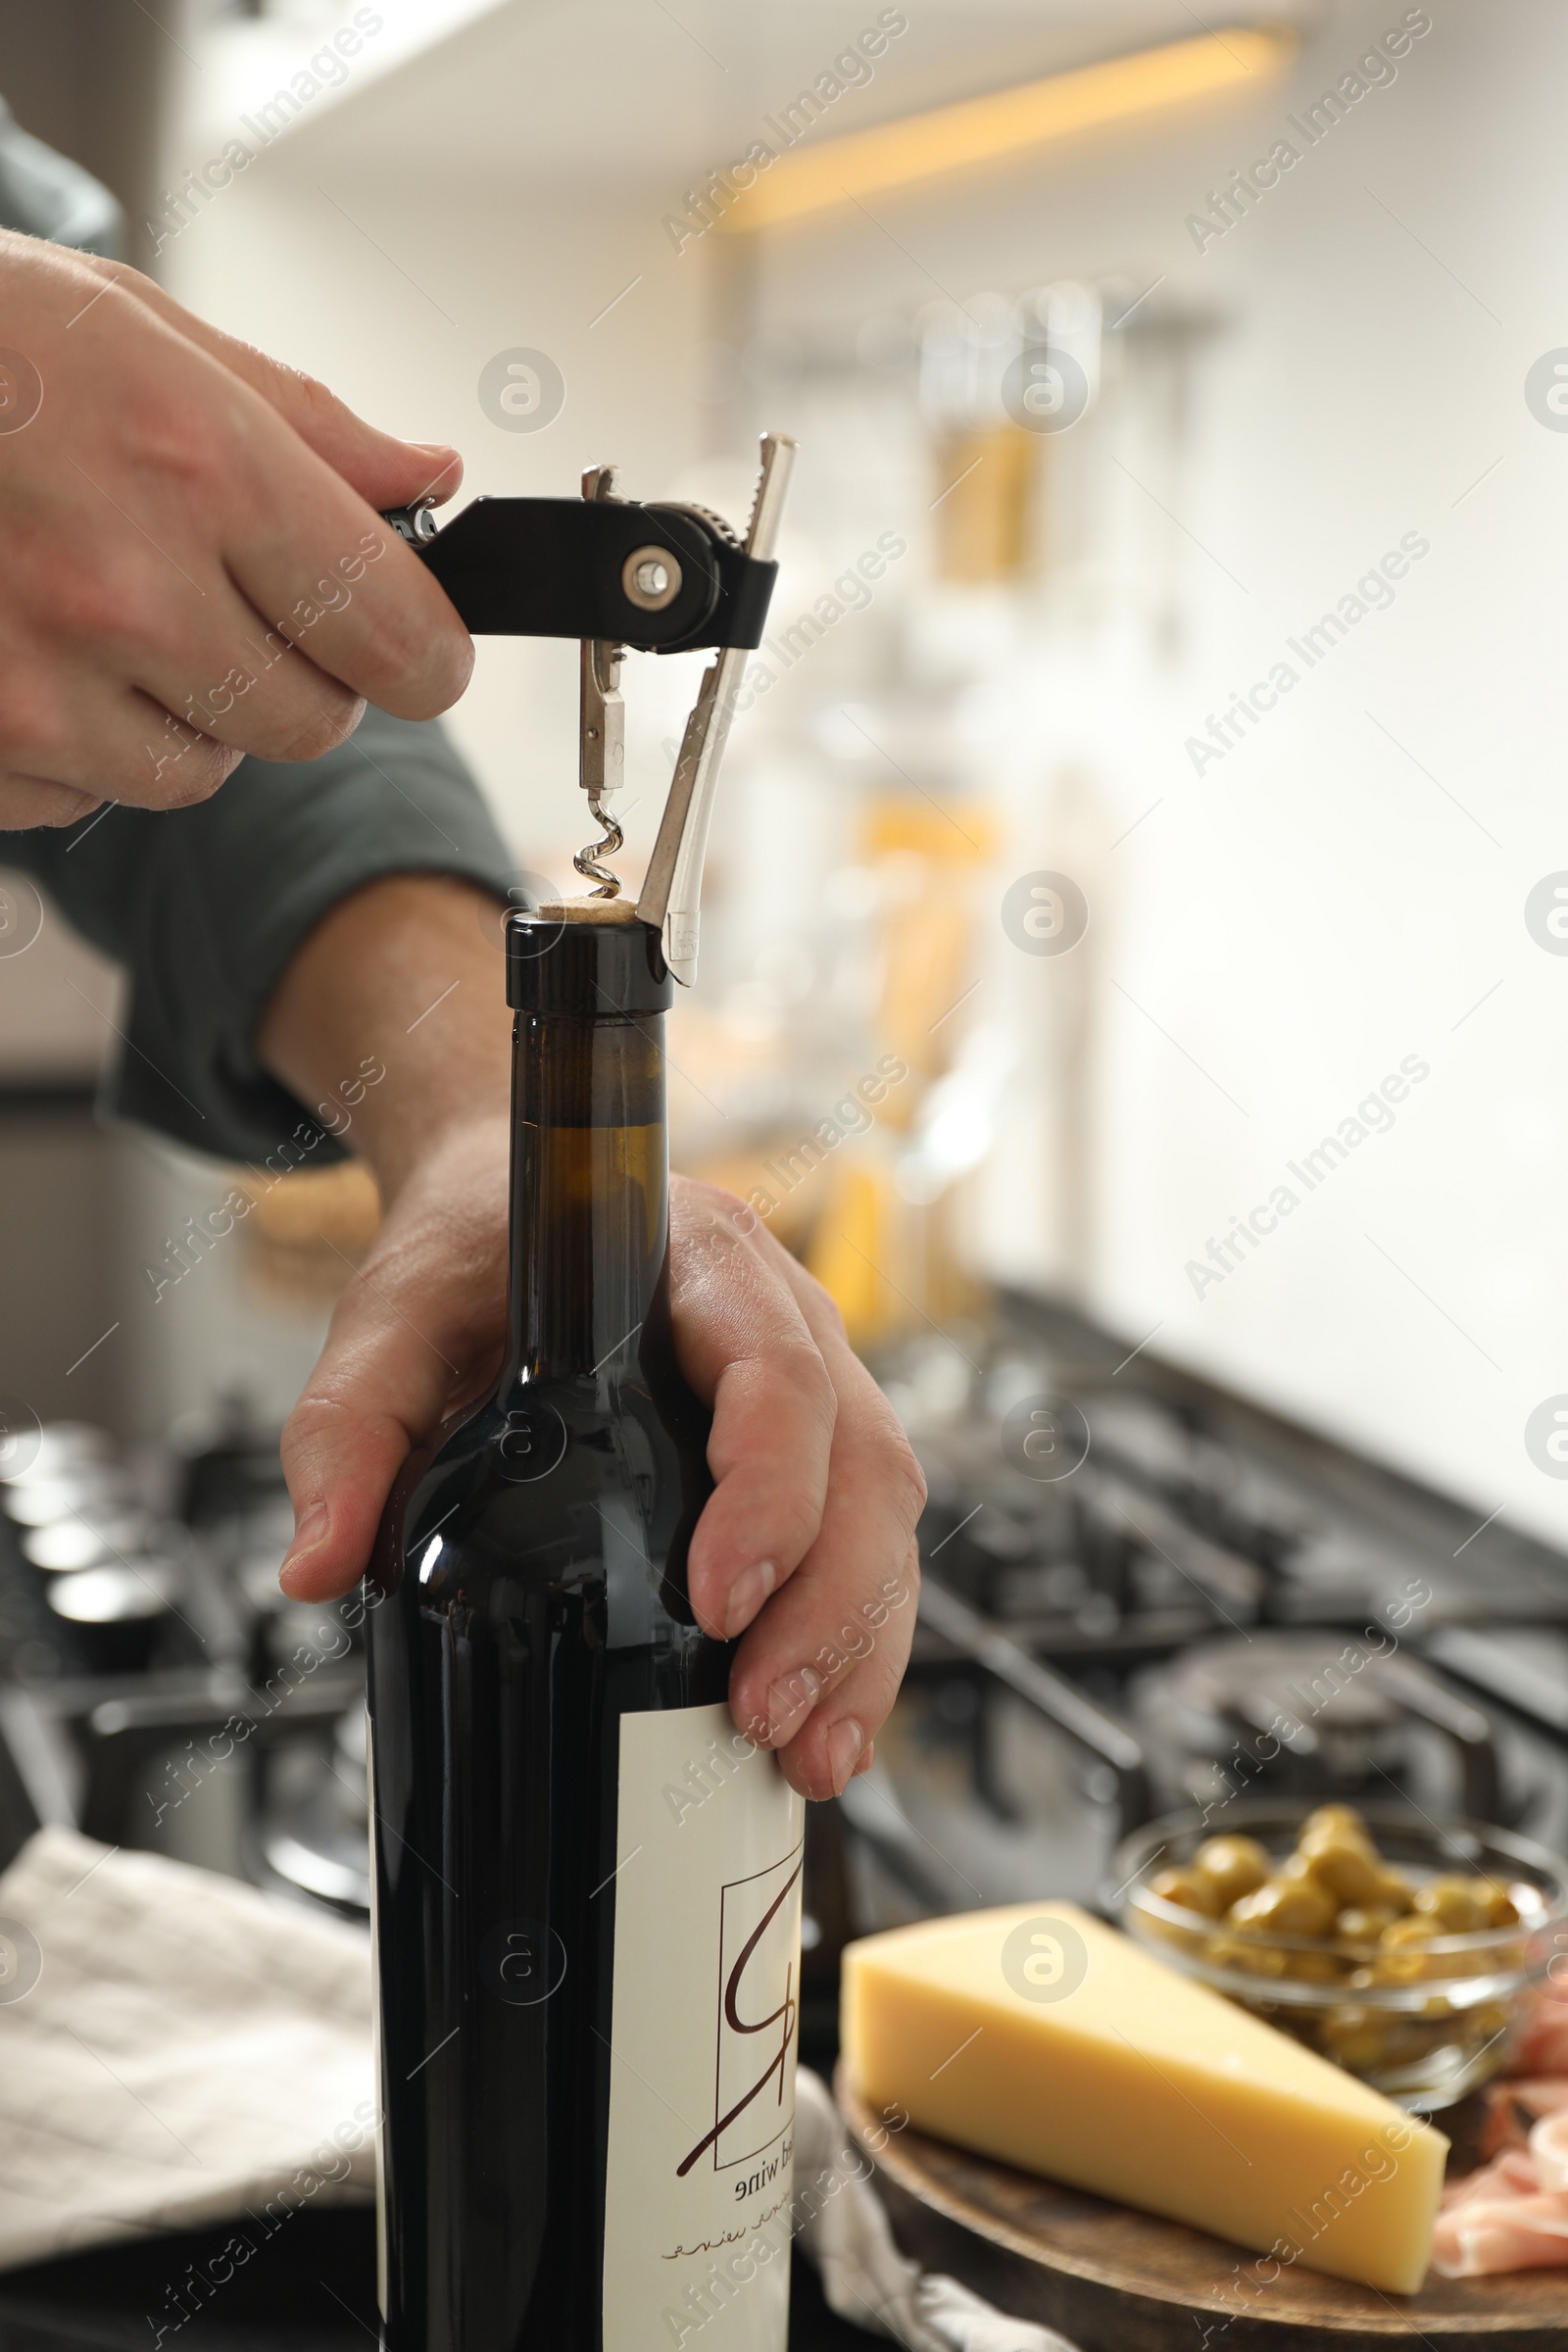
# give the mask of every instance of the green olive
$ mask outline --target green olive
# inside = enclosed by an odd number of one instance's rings
[[[1356,1809],[1348,1804],[1336,1802],[1317,1807],[1301,1825],[1300,1839],[1325,1831],[1347,1834],[1363,1842],[1370,1842],[1369,1834],[1364,1821]]]
[[[1476,1881],[1478,1896],[1485,1902],[1488,1915],[1487,1924],[1494,1929],[1519,1924],[1520,1912],[1508,1886],[1497,1879],[1483,1878]]]
[[[1247,1975],[1278,1979],[1286,1976],[1292,1955],[1246,1936],[1221,1935],[1211,1937],[1206,1946],[1205,1957],[1214,1967]]]
[[[1150,1881],[1150,1891],[1161,1900],[1210,1919],[1217,1919],[1225,1908],[1213,1884],[1205,1875],[1194,1868],[1171,1867],[1160,1871]]]
[[[1384,1930],[1380,1939],[1382,1947],[1394,1949],[1429,1943],[1440,1931],[1434,1920],[1424,1914],[1397,1918]]]
[[[1429,1917],[1417,1915],[1396,1920],[1383,1934],[1374,1968],[1377,1983],[1393,1984],[1412,1984],[1447,1974],[1443,1957],[1433,1955],[1428,1948],[1439,1928]]]
[[[1446,1935],[1465,1935],[1481,1932],[1490,1925],[1490,1893],[1484,1881],[1457,1874],[1448,1874],[1437,1878],[1417,1889],[1414,1899],[1415,1914],[1433,1921],[1437,1932]]]
[[[1396,1914],[1387,1906],[1375,1903],[1363,1906],[1348,1905],[1340,1912],[1335,1929],[1337,1936],[1347,1941],[1362,1944],[1376,1944],[1386,1928],[1393,1924]]]
[[[1287,1868],[1231,1905],[1228,1917],[1233,1925],[1286,1935],[1307,1936],[1325,1935],[1332,1926],[1338,1908],[1332,1895],[1308,1870],[1296,1874]]]
[[[1287,1975],[1297,1981],[1325,1984],[1343,1983],[1347,1974],[1347,1963],[1339,1953],[1328,1947],[1317,1950],[1293,1951],[1288,1954]]]
[[[1379,2011],[1354,2004],[1346,2004],[1325,2018],[1322,2029],[1322,2041],[1326,2051],[1342,2065],[1358,2073],[1369,2072],[1385,2062],[1387,2043],[1387,2021]]]
[[[1199,1847],[1192,1866],[1215,1887],[1220,1911],[1228,1910],[1233,1903],[1261,1885],[1269,1874],[1269,1857],[1263,1846],[1255,1839],[1242,1836],[1223,1836],[1210,1838]]]
[[[1383,1864],[1365,1836],[1330,1822],[1305,1832],[1298,1844],[1298,1857],[1308,1864],[1338,1901],[1336,1906],[1378,1901]]]

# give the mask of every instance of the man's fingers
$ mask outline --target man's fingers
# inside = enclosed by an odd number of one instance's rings
[[[437,1344],[397,1313],[397,1302],[368,1267],[340,1298],[320,1359],[282,1432],[282,1462],[296,1515],[296,1532],[280,1576],[285,1591],[298,1599],[324,1600],[347,1591],[364,1571],[390,1488],[412,1446],[438,1423],[451,1386],[451,1367]]]
[[[92,553],[79,537],[73,551],[80,567],[74,584],[14,617],[0,644],[0,757],[12,767],[139,807],[183,806],[218,788],[245,752],[275,760],[314,758],[345,739],[363,714],[365,700],[322,669],[239,595],[213,550],[185,540],[176,559],[162,552],[108,508],[103,540]],[[353,590],[340,581],[335,594],[346,601]]]
[[[731,1709],[738,1726],[777,1751],[787,1779],[806,1796],[821,1799],[838,1793],[869,1761],[873,1741],[891,1710],[910,1652],[918,1603],[918,1551],[911,1538],[901,1560],[879,1543],[875,1557],[850,1568],[835,1548],[808,1557],[778,1600],[776,1614],[764,1618],[745,1640],[731,1679]]]
[[[787,1778],[805,1794],[818,1798],[839,1792],[862,1762],[893,1704],[912,1641],[919,1579],[913,1532],[918,1513],[919,1484],[905,1480],[894,1448],[874,1430],[849,1434],[843,1402],[822,1533],[798,1571],[744,1639],[731,1678],[731,1708],[738,1726],[778,1749]]]
[[[796,1571],[819,1527],[826,1488],[835,1398],[820,1359],[802,1332],[803,1346],[761,1346],[726,1365],[713,1395],[714,1418],[707,1456],[716,1483],[693,1539],[688,1571],[689,1594],[701,1625],[719,1639],[734,1639],[750,1625],[765,1602]]]
[[[142,807],[182,805],[217,787],[237,752],[305,760],[343,740],[370,698],[397,716],[430,717],[456,701],[471,671],[474,648],[445,593],[376,511],[456,486],[455,456],[377,433],[319,386],[198,321],[136,273],[0,230],[9,333],[45,388],[27,430],[0,437],[5,564],[0,585],[0,772]],[[56,821],[69,808],[52,793],[6,787],[13,821]]]
[[[871,1744],[892,1706],[912,1642],[918,1584],[915,1531],[924,1501],[924,1482],[891,1408],[835,1327],[837,1316],[813,1284],[802,1303],[810,1319],[819,1321],[822,1350],[839,1397],[827,1492],[818,1535],[796,1572],[744,1639],[731,1677],[731,1706],[737,1723],[778,1749],[787,1777],[803,1793],[818,1797],[838,1793],[868,1757]]]
[[[431,717],[459,699],[472,668],[473,647],[450,601],[416,555],[381,521],[379,512],[454,480],[452,452],[416,448],[373,431],[323,389],[190,317],[123,270],[72,329],[77,371],[59,404],[58,433],[69,433],[87,410],[86,385],[129,374],[121,446],[93,453],[82,492],[99,534],[123,524],[169,567],[152,612],[182,595],[172,646],[182,671],[201,658],[209,674],[181,675],[168,687],[173,709],[182,714],[187,695],[210,700],[236,663],[257,669],[256,642],[294,643],[325,676],[400,717]],[[221,567],[263,623],[211,650],[202,632],[217,620]],[[94,576],[78,557],[68,574],[73,584]],[[141,330],[126,343],[125,319]],[[60,447],[74,462],[70,437]]]
[[[412,1448],[432,1439],[447,1413],[484,1394],[499,1370],[506,1330],[506,1122],[496,1119],[455,1132],[398,1192],[373,1251],[338,1302],[320,1357],[282,1434],[283,1466],[296,1515],[296,1533],[282,1571],[284,1590],[313,1602],[346,1592],[365,1570],[392,1483]]]
[[[718,1639],[734,1639],[796,1569],[818,1532],[824,1502],[836,1403],[828,1371],[790,1289],[740,1236],[704,1187],[684,1186],[671,1222],[671,1285],[681,1365],[697,1393],[714,1406],[707,1459],[716,1483],[694,1535],[688,1565],[688,1592],[700,1623]]]
[[[347,738],[364,714],[365,698],[312,660],[310,630],[296,638],[270,625],[221,572],[209,575],[205,599],[194,615],[186,614],[184,639],[176,655],[162,644],[148,647],[133,659],[135,685],[158,705],[218,743],[270,760],[316,759]]]
[[[101,797],[81,792],[43,777],[0,771],[0,808],[6,829],[29,829],[35,827],[66,828],[75,823],[101,805]]]
[[[382,509],[408,505],[428,494],[443,502],[461,485],[463,466],[459,453],[447,445],[409,442],[380,430],[362,419],[319,381],[194,316],[146,276],[122,263],[79,257],[124,296],[140,302],[166,323],[258,393],[301,439],[372,507]]]
[[[808,1796],[836,1794],[869,1759],[872,1740],[891,1708],[911,1645],[918,1581],[915,1530],[925,1499],[924,1481],[891,1406],[850,1348],[836,1306],[742,1202],[716,1188],[681,1180],[671,1197],[671,1295],[681,1367],[697,1393],[714,1403],[708,1458],[716,1482],[694,1536],[688,1573],[692,1604],[706,1631],[742,1640],[731,1675],[730,1703],[738,1727],[777,1750],[790,1782]]]
[[[459,698],[472,669],[473,646],[451,602],[418,559],[330,466],[301,448],[280,420],[262,410],[253,478],[221,527],[224,559],[234,584],[273,630],[302,649],[318,669],[399,717],[435,716]]]
[[[220,787],[243,755],[173,719],[167,707],[89,662],[67,667],[29,660],[26,642],[0,647],[0,760],[14,771],[73,795],[74,812],[57,818],[11,817],[9,822],[71,822],[107,797],[132,807],[174,808],[204,800]]]

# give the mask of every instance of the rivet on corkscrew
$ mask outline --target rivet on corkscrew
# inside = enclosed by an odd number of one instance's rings
[[[623,831],[605,804],[624,778],[624,704],[618,687],[624,647],[610,640],[583,640],[580,649],[580,782],[588,798],[589,814],[601,828],[602,838],[581,848],[572,860],[577,873],[597,886],[590,895],[604,900],[620,896],[620,880],[603,860],[615,855],[623,845]],[[581,481],[585,500],[612,500],[616,469],[612,465],[587,468]],[[628,564],[659,554],[657,550],[641,550]],[[651,610],[660,608],[645,596]]]

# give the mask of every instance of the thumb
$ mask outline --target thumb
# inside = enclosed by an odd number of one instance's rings
[[[392,1484],[414,1445],[440,1421],[451,1386],[451,1367],[443,1355],[386,1306],[361,1275],[340,1299],[320,1357],[283,1431],[280,1455],[296,1519],[295,1533],[279,1576],[289,1597],[311,1602],[328,1600],[348,1591],[365,1571]]]
[[[408,505],[427,495],[444,502],[461,486],[464,466],[459,452],[444,444],[410,442],[384,432],[362,418],[318,380],[196,317],[143,274],[118,264],[95,263],[97,269],[166,323],[262,396],[309,447],[377,510]]]

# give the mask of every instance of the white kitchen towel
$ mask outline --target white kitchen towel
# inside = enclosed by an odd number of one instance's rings
[[[1004,2315],[950,2278],[925,2274],[899,2252],[884,2209],[868,2180],[866,2159],[852,2147],[826,2083],[804,2067],[798,2072],[793,2205],[802,2249],[819,2272],[827,2303],[846,2322],[891,2337],[911,2352],[1076,2352],[1068,2340],[1049,2328]]]
[[[0,1879],[0,2269],[121,2238],[251,2217],[268,2230],[306,2203],[364,2202],[374,2192],[374,2121],[369,1947],[365,1931],[214,1874],[151,1854],[105,1847],[59,1827],[39,1830]],[[897,2250],[886,2215],[822,2081],[800,2069],[792,2223],[832,2308],[847,2321],[918,2352],[1074,2352],[1057,2333],[1000,2314],[951,2278],[924,2276]]]
[[[69,2249],[251,2215],[269,2231],[301,2205],[364,2200],[374,2192],[374,2117],[368,1937],[363,1930],[210,1873],[153,1855],[105,1847],[59,1827],[37,1831],[0,1880],[0,2269],[49,2257]]]

